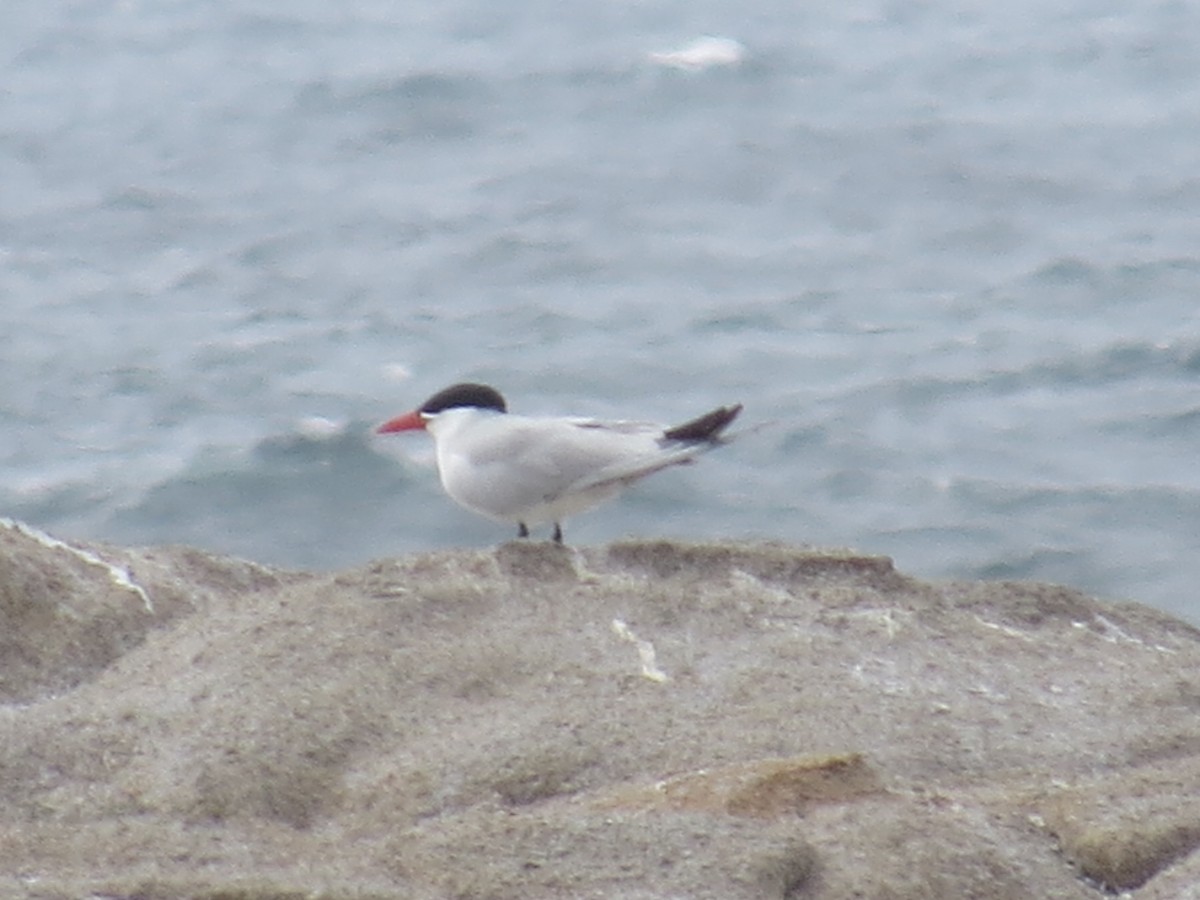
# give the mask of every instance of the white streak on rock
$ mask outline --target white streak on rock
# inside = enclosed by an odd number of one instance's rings
[[[1035,642],[1035,638],[1019,630],[1006,625],[988,621],[977,615],[973,616],[979,624],[985,627],[996,631],[1009,637],[1025,641],[1030,643]]]
[[[641,675],[649,680],[659,683],[669,680],[667,674],[657,667],[655,650],[651,642],[640,639],[636,636],[623,620],[614,619],[612,623],[612,630],[619,638],[634,644],[637,648],[641,664]]]
[[[21,522],[0,516],[0,526],[16,531],[51,549],[63,550],[72,554],[87,563],[105,569],[114,583],[121,588],[128,590],[139,596],[147,612],[154,614],[154,609],[151,599],[145,590],[133,581],[127,569],[107,562],[92,552],[65,543],[40,530]]]

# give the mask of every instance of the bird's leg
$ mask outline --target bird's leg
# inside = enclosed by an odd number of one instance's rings
[[[554,542],[561,545],[563,542],[563,536],[560,524],[556,522],[554,528],[552,539]]]
[[[529,531],[527,527],[524,522],[518,522],[518,538],[529,538]]]

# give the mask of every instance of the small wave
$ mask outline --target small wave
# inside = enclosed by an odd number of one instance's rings
[[[379,104],[390,108],[395,106],[426,104],[432,106],[460,103],[472,104],[489,96],[486,81],[477,75],[467,72],[409,72],[390,77],[358,79],[341,82],[328,79],[310,82],[297,94],[301,110],[307,112],[339,112],[368,105]]]
[[[181,193],[160,188],[152,188],[136,185],[131,185],[119,189],[105,197],[102,203],[103,208],[121,211],[145,212],[162,210],[171,211],[180,211],[187,208],[188,200]]]
[[[949,493],[965,507],[996,514],[1011,514],[1024,510],[1050,511],[1058,521],[1067,509],[1079,510],[1082,517],[1103,514],[1116,515],[1119,510],[1121,519],[1131,525],[1141,520],[1168,517],[1176,520],[1193,519],[1200,510],[1200,492],[1182,484],[1119,484],[1085,483],[1079,484],[1006,482],[992,479],[965,477],[953,480],[948,486]]]
[[[879,392],[886,393],[890,407],[914,406],[919,407],[975,396],[1006,397],[1042,389],[1085,390],[1147,378],[1191,380],[1200,369],[1200,344],[1190,338],[1163,342],[1135,341],[1117,341],[1101,346],[1033,360],[1021,366],[970,371],[955,375],[916,375],[904,378],[895,378],[866,385],[856,392],[858,396],[875,398]]]
[[[1182,411],[1148,416],[1143,416],[1120,423],[1124,427],[1133,432],[1146,432],[1158,438],[1185,438],[1194,439],[1200,435],[1200,406]]]
[[[1085,550],[1051,547],[1041,547],[1024,551],[1000,555],[982,562],[968,571],[969,577],[987,580],[1022,581],[1045,580],[1064,582],[1075,576],[1079,570],[1090,565],[1093,554]]]
[[[345,422],[318,415],[305,416],[297,422],[296,427],[297,432],[301,437],[314,441],[328,441],[336,438],[345,432],[346,428]]]
[[[989,373],[986,380],[1001,391],[1013,391],[1042,386],[1084,386],[1110,383],[1152,374],[1162,375],[1187,373],[1197,356],[1197,348],[1188,342],[1117,341],[1103,346],[1054,358],[1039,360],[1019,369]]]
[[[1200,261],[1192,257],[1173,257],[1111,265],[1073,256],[1068,256],[1048,261],[1025,276],[1019,283],[1022,290],[1034,293],[1046,299],[1079,296],[1090,310],[1098,302],[1117,304],[1126,309],[1131,298],[1194,293],[1200,269]]]
[[[740,65],[746,57],[746,47],[739,42],[730,38],[710,36],[703,36],[682,47],[674,50],[653,52],[647,55],[650,61],[661,66],[693,72],[698,72],[717,67],[734,67]]]
[[[319,416],[309,416],[297,421],[292,431],[265,437],[255,445],[248,459],[251,468],[258,469],[261,476],[287,469],[300,471],[313,466],[339,468],[350,472],[376,458],[367,435],[368,431],[361,423],[351,424]]]
[[[280,565],[325,568],[392,551],[413,538],[404,533],[409,524],[394,509],[395,498],[418,496],[435,510],[437,479],[414,475],[409,468],[376,451],[365,422],[340,423],[312,418],[298,423],[295,430],[265,437],[242,454],[198,457],[181,470],[141,491],[104,520],[102,531],[112,539],[127,543],[184,543]]]
[[[310,83],[299,91],[295,101],[299,112],[309,117],[360,118],[369,123],[375,140],[388,144],[414,140],[438,139],[457,140],[476,136],[494,100],[492,89],[484,78],[470,73],[416,72],[388,78],[338,82],[324,80]]]

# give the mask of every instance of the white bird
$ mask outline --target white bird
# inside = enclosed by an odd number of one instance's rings
[[[519,537],[529,537],[529,525],[554,524],[553,541],[562,543],[561,521],[566,517],[607,501],[641,478],[672,466],[690,463],[698,455],[729,441],[721,434],[742,410],[741,404],[719,408],[674,428],[627,421],[606,422],[582,418],[532,417],[508,414],[506,401],[493,387],[465,382],[440,390],[415,410],[385,422],[376,429],[379,434],[424,429],[434,438],[439,476],[445,492],[460,505],[493,520],[516,523]]]

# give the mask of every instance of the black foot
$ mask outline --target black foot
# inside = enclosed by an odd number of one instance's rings
[[[527,527],[524,522],[518,522],[518,538],[529,538],[529,531]]]
[[[563,542],[563,536],[560,524],[556,522],[554,528],[552,539],[554,542],[561,545]]]

